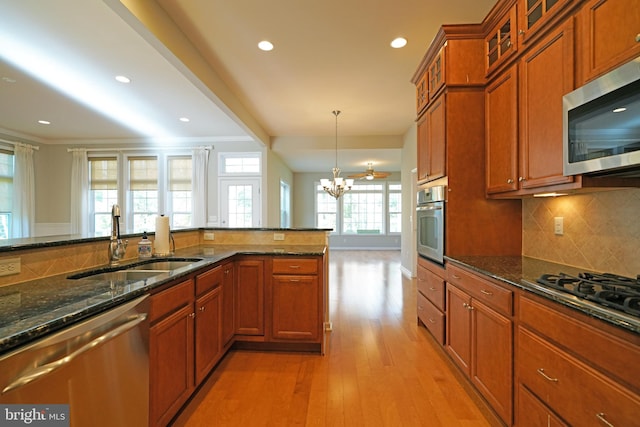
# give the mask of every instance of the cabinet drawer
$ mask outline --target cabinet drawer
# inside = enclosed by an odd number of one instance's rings
[[[316,259],[312,258],[274,258],[272,266],[272,274],[318,274],[318,263]]]
[[[200,295],[216,287],[221,285],[223,280],[223,270],[222,266],[218,266],[204,273],[200,274],[196,276],[196,295]]]
[[[637,425],[640,408],[640,397],[600,374],[524,328],[519,327],[517,361],[519,382],[523,384],[556,413],[571,425],[599,425],[600,418],[615,426]]]
[[[521,324],[525,325],[553,341],[571,349],[570,351],[578,356],[587,360],[592,364],[628,383],[637,393],[640,389],[640,375],[629,375],[629,366],[635,366],[640,360],[640,338],[634,334],[625,334],[625,339],[613,335],[604,330],[600,330],[585,324],[582,320],[584,316],[577,312],[571,317],[560,312],[552,307],[543,304],[521,295],[519,299],[519,317]]]
[[[192,279],[191,279],[175,285],[157,294],[151,296],[150,305],[150,321],[152,322],[193,302],[194,298],[194,283]]]
[[[449,264],[447,267],[447,281],[466,291],[472,297],[486,304],[492,308],[506,315],[512,315],[513,311],[513,292],[478,276],[455,266]]]
[[[569,427],[546,407],[537,397],[531,394],[521,383],[518,390],[518,413],[516,418],[518,427],[537,427],[541,426],[556,427]]]
[[[445,283],[444,279],[428,270],[420,265],[418,265],[417,276],[417,290],[421,293],[433,303],[439,310],[444,311],[445,307]]]
[[[432,334],[437,341],[442,345],[444,345],[445,331],[445,316],[441,311],[427,300],[428,299],[418,292],[417,301],[417,314],[419,319]]]

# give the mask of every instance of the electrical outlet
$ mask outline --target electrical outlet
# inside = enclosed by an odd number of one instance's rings
[[[21,263],[20,265],[21,258],[13,258],[9,259],[0,259],[0,276],[5,276],[9,275],[18,274],[21,272]]]
[[[274,233],[273,238],[274,241],[283,241],[285,240],[285,236],[284,233]]]
[[[203,237],[205,241],[213,241],[214,239],[214,233],[212,232],[205,232]]]
[[[563,217],[554,217],[554,234],[559,236],[563,235]]]

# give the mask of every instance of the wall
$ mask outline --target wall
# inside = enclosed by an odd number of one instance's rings
[[[402,161],[401,168],[402,177],[401,181],[403,190],[402,195],[402,209],[403,213],[402,224],[401,265],[404,274],[410,277],[416,277],[417,260],[416,227],[414,220],[414,215],[416,206],[417,176],[415,172],[417,165],[417,127],[415,124],[408,129],[404,136],[404,143],[402,153]]]
[[[550,198],[523,199],[523,255],[595,271],[608,272],[635,278],[640,272],[640,224],[638,220],[640,209],[640,189],[628,189]],[[564,235],[558,237],[554,233],[554,217],[564,217]]]

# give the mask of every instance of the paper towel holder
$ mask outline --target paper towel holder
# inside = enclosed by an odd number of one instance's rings
[[[165,253],[155,253],[151,256],[156,257],[169,257],[174,255],[175,253],[175,241],[172,233],[170,230],[169,234],[169,238],[171,247],[172,247],[172,251]]]

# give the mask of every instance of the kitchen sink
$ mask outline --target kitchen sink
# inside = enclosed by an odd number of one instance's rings
[[[83,279],[107,281],[116,281],[120,282],[142,280],[157,276],[164,274],[170,274],[174,271],[181,268],[190,266],[198,262],[202,261],[202,258],[167,258],[163,259],[152,259],[124,266],[103,268],[74,274],[67,277],[69,279]]]

